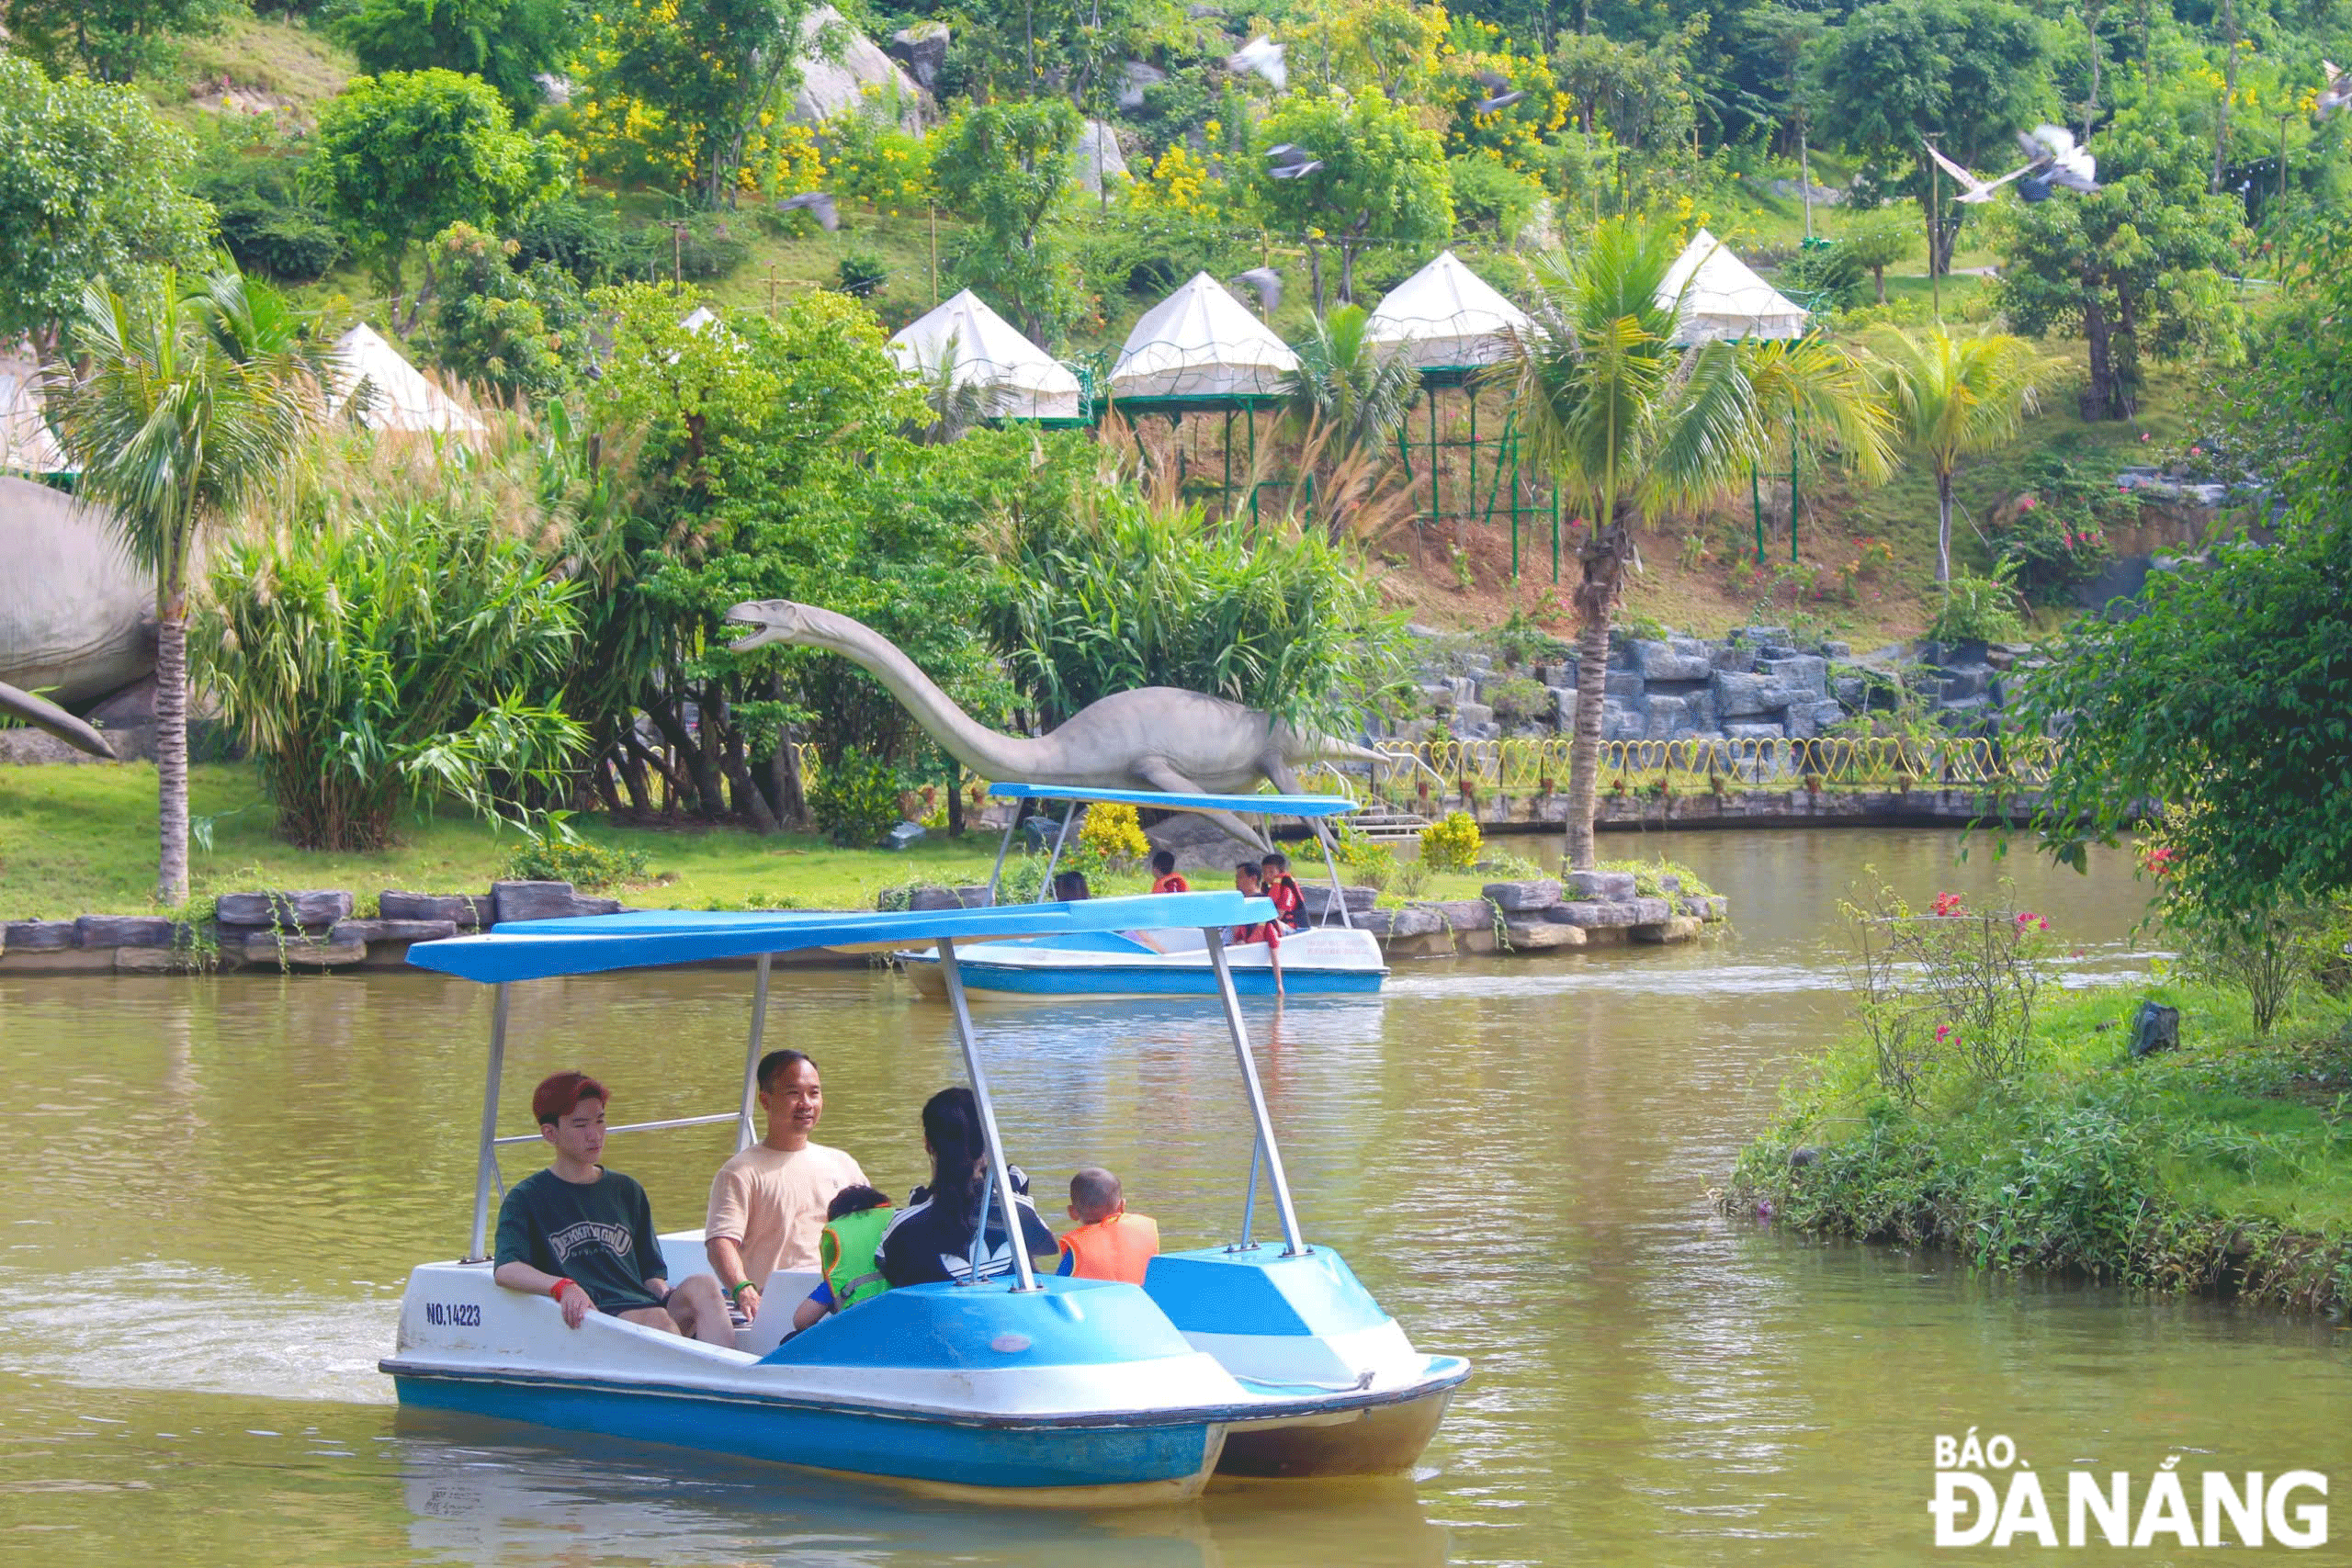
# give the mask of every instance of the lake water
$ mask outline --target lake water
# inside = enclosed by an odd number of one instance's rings
[[[1840,894],[1874,874],[1919,903],[1949,887],[2048,912],[2080,983],[2143,972],[2129,935],[2142,896],[2120,857],[2080,878],[1928,832],[1798,830],[1648,837],[1732,897],[1736,930],[1685,947],[1400,965],[1384,999],[1249,1010],[1309,1240],[1339,1247],[1423,1349],[1468,1355],[1477,1367],[1415,1478],[1369,1486],[1219,1485],[1184,1508],[1070,1516],[946,1506],[803,1472],[398,1412],[381,1374],[406,1269],[463,1248],[489,995],[436,976],[0,979],[0,1556],[28,1563],[1910,1563],[1928,1555],[1934,1435],[2006,1432],[2037,1468],[2150,1472],[2176,1452],[2194,1470],[2345,1469],[2352,1337],[2321,1323],[2048,1281],[1976,1278],[1939,1259],[1793,1242],[1714,1212],[1709,1191],[1770,1115],[1791,1057],[1842,1017]],[[980,1011],[1011,1152],[1049,1192],[1076,1164],[1108,1163],[1178,1246],[1230,1239],[1250,1149],[1221,1027],[1203,1006],[985,1006]],[[584,1065],[615,1086],[616,1122],[729,1110],[748,1014],[746,973],[614,976],[517,987],[507,1106],[547,1070]],[[769,1038],[818,1053],[829,1089],[823,1132],[898,1196],[922,1174],[916,1108],[957,1072],[946,1015],[884,971],[779,973]],[[643,1179],[664,1226],[694,1226],[729,1129],[621,1135],[606,1157]]]

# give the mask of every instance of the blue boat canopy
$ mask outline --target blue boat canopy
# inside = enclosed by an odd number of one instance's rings
[[[1140,790],[1104,789],[1011,783],[992,784],[989,794],[1001,798],[1083,802],[1114,802],[1158,809],[1254,813],[1308,818],[1335,817],[1361,809],[1355,801],[1337,795],[1182,794]],[[1181,923],[1162,920],[1155,923],[1165,925]]]
[[[814,948],[885,950],[947,939],[979,941],[1159,927],[1201,928],[1259,923],[1275,917],[1272,900],[1227,890],[933,911],[879,912],[788,911],[736,913],[661,910],[503,923],[489,933],[414,943],[407,953],[411,964],[484,984],[753,956]]]

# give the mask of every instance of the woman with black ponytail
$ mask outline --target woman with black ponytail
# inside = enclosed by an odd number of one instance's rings
[[[925,1147],[933,1164],[930,1185],[917,1188],[886,1231],[875,1253],[877,1265],[893,1288],[932,1282],[984,1280],[1015,1271],[1007,1223],[990,1181],[977,1101],[968,1087],[954,1086],[937,1092],[925,1103],[922,1115]],[[1009,1171],[1017,1194],[1022,1236],[1032,1258],[1056,1257],[1059,1245],[1028,1200],[1026,1177],[1016,1167]],[[989,1211],[977,1264],[970,1256],[984,1199]]]

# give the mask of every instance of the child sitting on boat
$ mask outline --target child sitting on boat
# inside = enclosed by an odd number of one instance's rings
[[[1178,873],[1176,857],[1172,851],[1162,848],[1155,851],[1150,858],[1150,866],[1155,876],[1149,891],[1154,894],[1190,892],[1188,881]]]
[[[968,1087],[957,1085],[940,1090],[924,1104],[922,1119],[924,1145],[932,1162],[932,1183],[910,1193],[909,1204],[890,1218],[876,1249],[876,1261],[891,1286],[988,1280],[1015,1271],[1011,1228],[992,1187],[976,1097]],[[1058,1245],[1026,1195],[1026,1178],[1015,1167],[1007,1170],[1016,1192],[1018,1241],[1033,1258],[1054,1256]],[[970,1256],[982,1205],[989,1210],[978,1258]]]
[[[854,1183],[841,1190],[832,1199],[820,1240],[820,1283],[795,1308],[794,1330],[807,1329],[830,1312],[842,1312],[890,1289],[876,1260],[876,1250],[894,1212],[888,1194],[871,1186]]]
[[[1242,946],[1262,943],[1268,947],[1275,993],[1279,997],[1283,991],[1279,948],[1282,936],[1282,921],[1278,919],[1236,926],[1230,929],[1226,940],[1232,945]],[[1261,866],[1258,863],[1245,861],[1237,863],[1235,888],[1247,897],[1260,897],[1263,894]]]
[[[1279,920],[1286,931],[1302,931],[1306,925],[1303,888],[1290,872],[1287,857],[1279,852],[1266,853],[1261,863],[1261,882],[1267,896],[1274,902]]]
[[[1057,1272],[1061,1275],[1142,1285],[1149,1260],[1160,1251],[1157,1223],[1148,1216],[1128,1213],[1117,1175],[1102,1168],[1087,1168],[1073,1174],[1068,1213],[1081,1224],[1060,1238],[1061,1256]]]

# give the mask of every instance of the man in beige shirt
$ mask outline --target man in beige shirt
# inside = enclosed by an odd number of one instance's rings
[[[706,1249],[713,1273],[747,1319],[758,1316],[760,1294],[774,1271],[817,1269],[819,1240],[831,1199],[842,1187],[866,1181],[857,1163],[844,1152],[810,1141],[823,1107],[819,1067],[805,1053],[782,1049],[764,1055],[758,1066],[759,1100],[764,1115],[765,1137],[725,1162],[713,1180],[706,1224]]]

